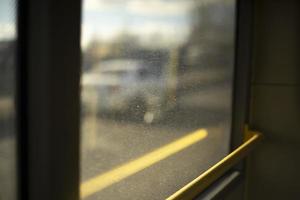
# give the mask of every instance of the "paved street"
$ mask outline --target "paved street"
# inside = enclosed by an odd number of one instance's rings
[[[167,157],[144,168],[98,190],[85,198],[86,200],[99,199],[109,199],[148,200],[163,199],[171,195],[187,183],[194,179],[202,172],[214,164],[227,153],[229,141],[229,131],[230,117],[229,113],[230,97],[229,86],[225,84],[215,84],[208,87],[187,93],[178,102],[179,106],[168,114],[165,120],[157,124],[149,125],[131,120],[126,116],[122,118],[105,117],[99,117],[96,110],[84,116],[82,122],[82,155],[81,153],[82,182],[85,183],[99,176],[104,177],[112,173],[111,170],[124,165],[129,162],[134,161],[164,146],[180,139],[200,129],[205,129],[207,132],[207,136],[199,141]],[[119,176],[118,173],[122,173],[122,169],[120,172],[113,172],[114,176]]]
[[[230,134],[230,83],[218,82],[195,89],[185,90],[184,95],[177,99],[177,107],[166,114],[165,119],[158,123],[150,125],[132,120],[130,116],[112,117],[114,116],[100,117],[96,107],[92,107],[90,112],[84,115],[82,119],[81,144],[81,176],[83,185],[98,177],[106,177],[106,184],[102,182],[105,178],[98,180],[96,187],[93,192],[85,197],[86,200],[107,199],[149,200],[163,199],[169,196],[196,177],[227,154]],[[7,195],[12,194],[9,190],[13,190],[14,164],[14,140],[7,133],[12,131],[6,119],[10,117],[3,111],[11,105],[5,98],[1,102],[2,109],[0,150],[1,172],[0,176],[3,183],[8,184],[1,195],[7,199]],[[200,129],[205,130],[208,135],[194,142],[187,144],[181,141]],[[145,155],[150,161],[145,160]],[[133,166],[134,163],[141,166]],[[98,184],[103,185],[98,188]],[[174,145],[165,147],[170,144]]]
[[[8,199],[8,200],[16,198],[16,159],[15,161],[16,155],[15,126],[13,110],[13,99],[8,96],[0,96],[0,186],[1,184],[0,191],[0,200],[4,200]]]

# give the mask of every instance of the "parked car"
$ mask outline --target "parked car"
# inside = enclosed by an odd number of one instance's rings
[[[83,75],[82,80],[83,94],[82,92],[83,103],[104,114],[110,113],[119,114],[125,113],[130,114],[131,118],[141,119],[148,123],[158,120],[162,117],[168,106],[167,106],[168,83],[163,66],[154,66],[142,60],[132,59],[114,59],[101,62],[92,69]]]

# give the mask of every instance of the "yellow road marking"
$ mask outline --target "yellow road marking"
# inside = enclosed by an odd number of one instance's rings
[[[149,153],[137,159],[124,164],[103,174],[101,174],[82,183],[80,189],[81,198],[85,198],[95,193],[100,191],[105,188],[126,178],[168,157],[198,142],[203,139],[207,136],[207,131],[204,129],[200,129],[164,146]]]

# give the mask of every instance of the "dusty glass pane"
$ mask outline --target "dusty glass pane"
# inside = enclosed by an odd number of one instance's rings
[[[81,83],[81,187],[81,199],[164,199],[192,180],[228,153],[229,148],[234,55],[235,1],[231,0],[114,0],[83,0],[82,34],[81,44],[83,57]]]
[[[16,158],[15,153],[15,139],[15,108],[14,104],[15,96],[15,86],[16,50],[15,46],[16,34],[16,2],[13,0],[1,0],[0,3],[0,199],[11,200],[16,198],[16,169],[15,162]]]

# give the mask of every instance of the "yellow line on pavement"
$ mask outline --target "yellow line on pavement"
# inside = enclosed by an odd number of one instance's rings
[[[196,143],[203,139],[207,136],[207,131],[204,129],[200,129],[183,137],[166,145],[147,154],[137,159],[124,164],[103,174],[101,174],[82,183],[80,187],[80,192],[81,198],[85,198],[95,193],[100,191],[105,188],[126,178],[168,157]]]

